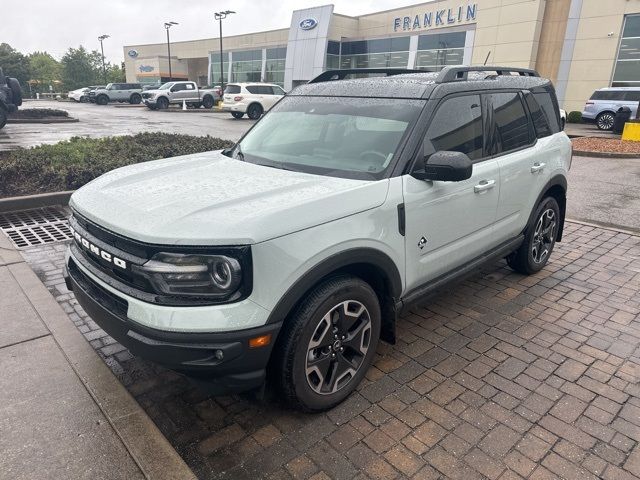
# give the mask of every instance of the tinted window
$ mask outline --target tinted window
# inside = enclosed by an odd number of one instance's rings
[[[534,126],[537,137],[540,138],[548,136],[552,134],[548,119],[544,111],[533,96],[532,94],[526,92],[525,98]]]
[[[457,151],[467,154],[472,161],[482,158],[483,150],[483,133],[481,101],[478,95],[452,97],[443,102],[432,119],[424,143],[424,155],[429,156],[438,151]]]
[[[624,97],[625,101],[640,102],[640,91],[626,91]]]
[[[559,109],[555,95],[551,93],[534,93],[533,96],[542,109],[544,113],[552,134],[558,133],[561,129],[560,128]]]
[[[181,91],[185,89],[185,85],[183,84],[175,84],[171,89],[172,92],[176,92]]]
[[[252,94],[261,94],[261,87],[256,85],[249,85],[251,86],[246,86],[247,91],[248,91]],[[236,93],[239,93],[239,89],[238,92]]]
[[[227,86],[224,91],[225,94],[237,94],[241,92],[241,87],[238,85],[227,85]]]
[[[493,110],[493,116],[495,124],[495,131],[493,132],[492,145],[490,150],[492,154],[505,152],[524,147],[531,143],[529,122],[521,100],[519,94],[514,92],[508,93],[497,93],[489,95]]]
[[[619,101],[623,100],[624,91],[615,91],[602,90],[594,92],[590,100],[600,100]]]

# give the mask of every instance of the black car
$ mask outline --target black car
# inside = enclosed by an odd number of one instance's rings
[[[0,68],[0,129],[4,127],[6,123],[8,114],[17,111],[18,107],[22,105],[22,91],[19,81],[15,78],[5,76],[1,67]]]

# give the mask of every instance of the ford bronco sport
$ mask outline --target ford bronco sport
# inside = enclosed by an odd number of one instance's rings
[[[543,269],[563,231],[568,171],[571,159],[570,139],[559,128],[559,111],[553,85],[530,70],[493,67],[448,67],[438,73],[412,73],[389,70],[386,77],[343,79],[349,71],[329,71],[285,96],[233,148],[139,164],[111,171],[75,192],[70,200],[74,238],[67,256],[67,282],[86,312],[109,334],[135,354],[184,373],[219,393],[257,388],[268,378],[292,405],[310,412],[330,408],[346,398],[358,385],[370,365],[380,338],[393,342],[397,314],[448,282],[476,270],[483,262],[503,258],[519,273],[531,274]]]

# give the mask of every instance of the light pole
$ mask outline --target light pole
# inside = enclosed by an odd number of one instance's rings
[[[224,67],[223,56],[222,33],[222,20],[226,18],[228,15],[237,13],[233,11],[227,10],[226,11],[216,12],[214,14],[214,18],[219,21],[219,34],[220,56],[220,62],[221,84],[221,90],[224,94]]]
[[[172,22],[166,22],[165,21],[164,26],[166,30],[167,40],[168,61],[169,71],[169,81],[172,81],[171,57],[170,48],[170,42],[169,29],[174,25],[178,25],[178,23],[176,22],[170,21]],[[162,79],[161,82],[162,84]]]
[[[111,36],[105,34],[98,37],[99,42],[100,40],[101,50],[102,65],[103,75],[103,81],[106,86],[107,81],[106,78],[105,58],[104,56],[103,41]]]

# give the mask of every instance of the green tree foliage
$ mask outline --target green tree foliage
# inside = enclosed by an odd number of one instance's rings
[[[58,90],[60,86],[61,72],[61,64],[47,52],[34,52],[28,56],[29,64],[29,69],[32,91],[37,92],[48,91],[50,85],[54,90]]]
[[[9,76],[17,78],[21,84],[26,85],[27,80],[29,80],[29,63],[28,58],[21,53],[17,51],[9,45],[5,43],[0,43],[0,67],[2,67],[5,74]]]
[[[78,48],[69,48],[61,60],[62,70],[62,80],[64,88],[68,90],[72,90],[101,82],[102,76],[102,65],[101,54],[95,50],[90,52],[80,45]]]

